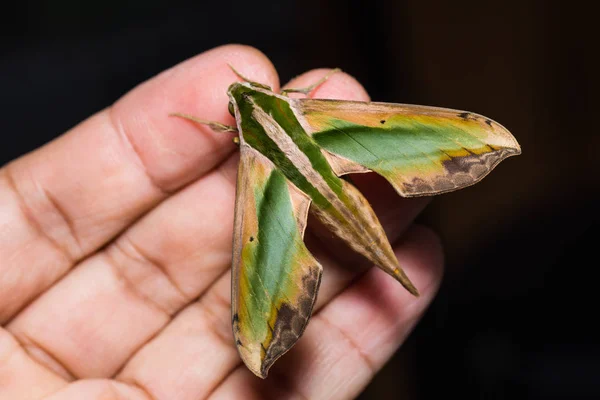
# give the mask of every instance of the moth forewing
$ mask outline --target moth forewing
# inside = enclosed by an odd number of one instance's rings
[[[262,378],[266,377],[269,368],[279,357],[289,350],[302,334],[311,315],[320,282],[322,268],[305,247],[303,240],[303,233],[309,201],[293,187],[289,185],[282,173],[265,157],[247,145],[242,145],[237,185],[234,231],[234,246],[232,284],[232,320],[234,336],[239,353],[250,370]]]
[[[508,130],[493,120],[474,113],[444,108],[402,104],[370,103],[334,100],[297,99],[294,106],[298,119],[306,132],[331,155],[327,157],[334,163],[333,156],[344,160],[342,172],[353,172],[353,164],[376,172],[388,180],[401,196],[409,197],[438,194],[460,189],[478,182],[506,157],[520,154],[520,146]]]

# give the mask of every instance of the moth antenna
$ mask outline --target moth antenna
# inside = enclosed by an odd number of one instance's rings
[[[238,132],[237,128],[233,126],[226,125],[218,122],[205,120],[199,118],[188,114],[180,113],[172,113],[168,115],[189,120],[198,124],[207,125],[211,127],[214,131],[223,132]]]
[[[334,68],[319,80],[313,84],[307,87],[303,88],[297,88],[283,89],[281,92],[282,95],[286,95],[289,93],[300,93],[304,94],[308,96],[312,91],[325,82],[334,74],[343,71],[339,68]]]
[[[232,65],[228,63],[228,65],[231,69],[236,75],[237,76],[245,82],[247,82],[254,86],[262,88],[270,91],[273,89],[267,85],[257,82],[251,80],[246,77],[236,70]]]
[[[241,79],[246,82],[251,82],[251,80],[247,78],[238,71],[229,63],[227,64],[234,73],[235,74]]]

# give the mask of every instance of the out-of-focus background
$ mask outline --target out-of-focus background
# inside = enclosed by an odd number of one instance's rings
[[[505,161],[479,185],[436,198],[420,220],[440,232],[446,247],[447,272],[438,298],[401,350],[359,398],[363,399],[436,399],[443,395],[457,395],[464,399],[501,399],[600,398],[600,347],[595,272],[600,265],[591,229],[598,226],[600,137],[597,126],[597,108],[592,108],[592,79],[600,69],[595,57],[598,49],[596,16],[577,3],[527,0],[429,2],[416,0],[324,1],[187,1],[172,3],[154,0],[107,0],[100,2],[23,0],[4,4],[0,13],[0,117],[0,165],[39,146],[115,100],[136,85],[180,61],[218,45],[234,42],[254,45],[274,62],[283,82],[310,68],[338,66],[359,79],[374,100],[443,106],[473,111],[493,118],[510,129],[522,145],[523,155]]]

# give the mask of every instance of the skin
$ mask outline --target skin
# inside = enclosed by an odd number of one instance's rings
[[[205,52],[141,84],[110,107],[94,115],[49,144],[0,168],[0,399],[156,399],[253,398],[354,398],[403,342],[435,294],[441,278],[443,259],[438,239],[430,230],[411,223],[427,202],[426,198],[401,199],[385,181],[371,173],[356,177],[355,182],[377,211],[401,263],[422,294],[416,299],[382,271],[365,265],[310,220],[305,242],[324,268],[323,282],[311,322],[298,344],[273,367],[268,380],[260,380],[242,365],[234,345],[230,317],[230,264],[237,153],[231,136],[167,115],[177,110],[233,125],[227,110],[227,86],[237,79],[226,63],[231,63],[250,79],[279,88],[277,73],[267,58],[255,49],[231,44]],[[313,97],[368,100],[365,90],[349,76],[339,72],[314,92]],[[314,70],[293,80],[290,87],[307,87],[328,71]]]

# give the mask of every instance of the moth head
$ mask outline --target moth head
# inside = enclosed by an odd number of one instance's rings
[[[252,93],[257,91],[255,89],[267,90],[271,91],[269,86],[254,82],[235,82],[230,85],[227,92],[229,97],[229,101],[228,108],[230,114],[235,117],[235,112],[237,108],[240,104],[240,102],[246,102],[250,98]]]

